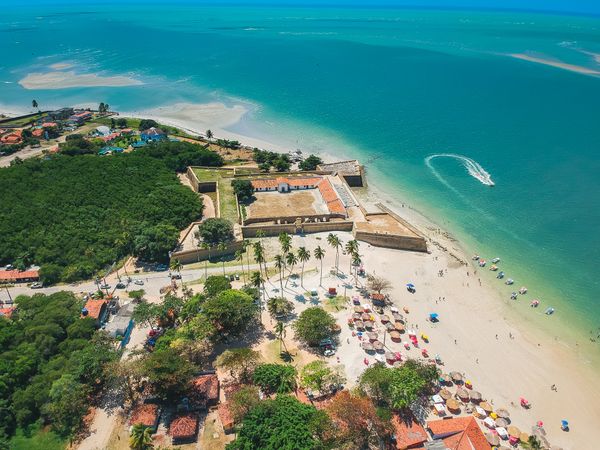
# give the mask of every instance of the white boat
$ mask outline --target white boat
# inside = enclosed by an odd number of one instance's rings
[[[528,292],[527,288],[523,286],[519,290],[519,294],[523,295],[527,293]]]
[[[514,284],[514,280],[510,278],[508,279],[507,279],[505,283],[506,285],[510,285]]]
[[[496,263],[500,262],[500,258],[496,257],[497,258],[492,259],[492,263],[496,264]]]
[[[512,292],[511,294],[511,298],[512,300],[516,300],[518,296],[516,292]]]
[[[479,255],[475,255],[471,258],[476,261],[480,259],[480,256]]]
[[[489,270],[492,271],[497,271],[498,269],[499,268],[495,265],[492,265]]]
[[[552,315],[555,311],[556,310],[552,307],[550,307],[546,309],[545,312],[546,315]]]
[[[486,263],[486,261],[484,260],[480,260],[479,262],[479,266],[481,267],[485,267]]]

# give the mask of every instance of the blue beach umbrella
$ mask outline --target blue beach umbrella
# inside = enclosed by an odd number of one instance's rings
[[[438,314],[436,313],[430,313],[430,316],[429,316],[431,320],[439,319],[438,318]]]
[[[406,286],[409,288],[413,288],[415,287],[414,284],[410,283],[409,282]]]
[[[561,428],[564,430],[569,428],[569,422],[566,420],[564,418],[561,422]]]

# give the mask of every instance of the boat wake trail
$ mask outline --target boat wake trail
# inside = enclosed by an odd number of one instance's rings
[[[462,155],[447,153],[443,153],[441,154],[437,154],[431,155],[425,158],[425,163],[436,177],[444,184],[449,187],[448,184],[432,165],[432,160],[438,158],[450,158],[455,159],[461,162],[467,171],[469,175],[481,182],[483,184],[489,186],[496,186],[490,175],[477,161]]]

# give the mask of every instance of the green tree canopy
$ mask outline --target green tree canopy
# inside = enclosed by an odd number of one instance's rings
[[[225,335],[234,336],[238,336],[256,321],[258,309],[253,300],[249,295],[239,290],[230,289],[221,292],[214,297],[208,299],[203,305],[202,310],[202,314],[208,318],[213,324],[218,332],[216,337],[219,338]]]
[[[212,246],[214,246],[220,243],[226,243],[232,241],[234,238],[232,223],[228,220],[220,218],[209,218],[202,223],[198,228],[198,233],[202,240]]]
[[[320,436],[329,425],[325,419],[327,414],[317,411],[312,405],[305,405],[294,398],[286,395],[279,395],[273,400],[266,400],[259,403],[247,413],[243,420],[241,429],[236,440],[227,446],[227,450],[249,450],[253,449],[270,450],[292,449],[297,450],[313,450],[320,447],[321,440]]]
[[[246,202],[252,199],[254,192],[253,186],[251,181],[246,179],[234,179],[231,183],[234,193],[238,196],[238,200],[242,202]]]
[[[320,307],[310,307],[303,311],[292,325],[298,339],[311,346],[318,345],[321,340],[331,337],[334,332],[335,320],[333,316]]]
[[[164,225],[147,226],[143,228],[135,238],[133,244],[133,254],[141,259],[145,261],[167,261],[169,257],[168,253],[176,247],[179,239],[179,232],[177,228],[171,225],[164,224]]]
[[[154,391],[158,396],[166,400],[175,400],[187,390],[194,371],[193,366],[185,359],[173,351],[160,349],[157,348],[154,352],[149,354],[145,359],[143,365],[145,372]]]
[[[302,386],[321,392],[325,392],[339,388],[339,386],[345,382],[345,379],[339,370],[331,368],[323,361],[319,360],[315,360],[304,367],[301,372],[300,377]]]
[[[217,358],[216,363],[217,366],[229,371],[236,380],[240,382],[248,382],[250,379],[260,359],[260,352],[248,348],[236,348],[226,350]]]
[[[323,162],[321,158],[315,155],[311,154],[301,162],[300,161],[299,168],[302,170],[307,171],[311,171],[316,169],[318,165],[323,163],[321,162]]]
[[[288,393],[294,390],[296,386],[296,370],[292,365],[270,364],[262,364],[257,366],[254,372],[253,379],[254,384],[260,387],[264,392],[269,394],[278,393]]]
[[[212,297],[218,294],[223,291],[231,289],[231,284],[230,280],[226,277],[222,275],[212,275],[207,278],[204,287],[204,291],[207,296]]]

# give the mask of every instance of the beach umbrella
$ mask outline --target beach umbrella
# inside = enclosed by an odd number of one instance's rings
[[[506,419],[502,418],[499,418],[495,420],[495,423],[497,427],[506,427],[508,426],[508,422]]]
[[[401,367],[403,363],[401,362],[403,361],[398,360],[394,362],[393,367],[396,368]]]
[[[390,333],[390,338],[395,342],[400,342],[401,340],[401,336],[399,332],[397,331],[393,331],[391,332]]]
[[[445,400],[452,398],[452,394],[451,393],[448,389],[444,388],[439,393],[440,396]]]
[[[460,410],[460,404],[455,399],[451,398],[447,400],[446,405],[449,410]]]
[[[452,381],[452,379],[450,375],[448,374],[443,374],[440,376],[440,380],[447,384],[451,383]]]
[[[354,307],[354,311],[357,313],[362,313],[364,312],[364,308],[361,306],[358,305]]]
[[[393,314],[392,312],[392,317],[393,317],[395,321],[399,322],[403,322],[404,320],[402,315],[396,312],[394,312]]]
[[[486,432],[485,435],[486,439],[491,446],[498,446],[500,442],[499,436],[496,434],[490,432]]]
[[[386,353],[385,351],[385,356],[386,360],[391,361],[395,361],[396,359],[395,353],[388,351]]]
[[[397,307],[393,306],[391,307],[390,308],[391,312],[394,313],[398,313],[399,311]]]
[[[371,317],[370,314],[369,314],[365,312],[366,313],[362,313],[361,319],[365,321],[370,320]]]
[[[488,414],[492,412],[493,410],[492,406],[487,402],[481,402],[479,406]]]
[[[406,286],[407,288],[411,288],[411,289],[415,287],[416,286],[412,283],[407,283]]]
[[[373,345],[369,342],[366,342],[366,341],[362,343],[362,349],[368,352],[369,351],[373,351],[374,349]]]
[[[521,432],[516,426],[509,426],[507,429],[509,435],[517,438],[520,436]]]
[[[495,411],[498,417],[503,418],[509,418],[510,416],[510,414],[506,409],[502,408],[500,409],[498,409]]]
[[[450,373],[450,377],[451,377],[453,381],[458,382],[462,381],[463,379],[463,375],[458,372],[455,371]]]
[[[467,390],[463,388],[458,388],[456,392],[457,397],[461,400],[467,402],[465,401],[469,401],[469,394]]]
[[[397,321],[394,325],[394,329],[400,332],[404,332],[405,330],[405,328],[403,324],[398,322]]]
[[[530,437],[529,434],[525,433],[526,432],[521,432],[521,434],[519,436],[519,440],[526,443],[528,442]]]
[[[364,327],[368,329],[372,329],[374,324],[373,323],[372,321],[368,320],[367,320],[362,323],[364,323]]]
[[[480,392],[476,391],[472,391],[470,394],[470,398],[472,402],[478,402],[482,400],[482,396]]]
[[[384,347],[383,343],[377,340],[376,340],[372,342],[374,349],[377,351],[381,351],[385,348]]]
[[[361,316],[362,317],[360,313],[354,313],[352,317],[354,321],[361,320]]]
[[[373,341],[377,340],[378,336],[378,333],[374,332],[368,332],[367,335],[369,339],[369,340]]]
[[[382,323],[386,323],[390,321],[388,315],[384,315],[386,314],[382,315],[381,315],[380,319]]]
[[[395,331],[396,330],[395,325],[390,322],[386,322],[388,323],[385,323],[386,330],[389,332]]]

